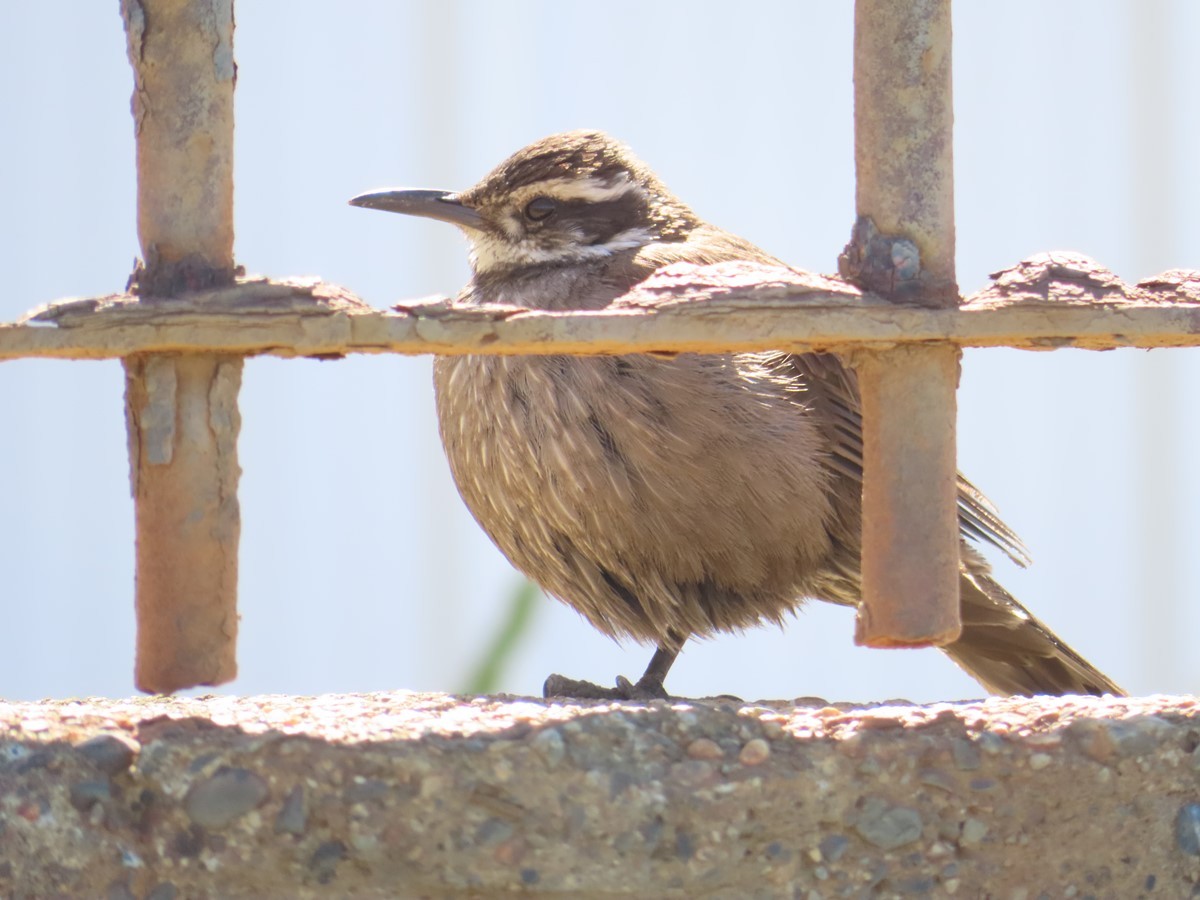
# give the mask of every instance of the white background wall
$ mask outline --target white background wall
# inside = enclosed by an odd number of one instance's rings
[[[453,292],[466,278],[464,243],[450,227],[348,208],[346,198],[381,184],[463,188],[519,146],[554,130],[598,126],[628,141],[697,212],[799,266],[830,272],[853,219],[851,3],[359,1],[242,0],[237,9],[237,256],[253,273],[319,274],[382,306],[416,295]],[[436,438],[427,358],[372,357],[333,362],[250,360],[243,390],[240,678],[225,689],[238,693],[459,688],[494,627],[517,577],[477,529],[454,493]],[[1191,388],[1200,384],[1200,351],[1045,352],[968,351],[960,395],[960,465],[988,492],[1031,547],[1038,564],[1023,573],[1001,562],[1001,580],[1080,650],[1134,692],[1187,692],[1200,688],[1200,655],[1189,651],[1200,624],[1196,458],[1200,444]],[[1200,7],[1187,1],[956,3],[956,131],[959,274],[964,291],[982,287],[989,272],[1047,248],[1085,251],[1130,280],[1173,266],[1199,267],[1200,133],[1194,97]],[[0,364],[0,697],[131,694],[133,541],[119,363],[24,361]],[[6,52],[0,55],[0,321],[54,298],[119,291],[137,254],[129,67],[116,3],[5,3]],[[917,700],[977,696],[980,690],[936,652],[855,650],[850,612],[813,604],[783,631],[771,628],[689,646],[668,683],[675,693]],[[598,680],[640,673],[650,651],[613,645],[560,605],[545,601],[505,689],[535,694],[551,670]]]

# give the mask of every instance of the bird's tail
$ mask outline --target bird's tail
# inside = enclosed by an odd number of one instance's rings
[[[1022,695],[1103,694],[1125,695],[1123,690],[1067,645],[1027,610],[987,573],[978,571],[962,574],[961,585],[963,632],[957,641],[942,648],[958,665],[993,693]]]

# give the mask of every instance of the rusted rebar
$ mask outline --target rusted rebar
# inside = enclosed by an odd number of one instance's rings
[[[236,444],[240,421],[237,406],[242,367],[241,356],[197,354],[144,354],[125,359],[127,424],[136,519],[137,686],[144,691],[167,692],[200,684],[220,684],[235,677],[237,554],[240,527]],[[144,260],[134,275],[135,290],[142,296],[169,296],[192,289],[231,284],[235,273],[233,253],[233,95],[235,80],[232,0],[121,0],[134,81],[132,108],[136,136],[138,180],[138,232]]]
[[[857,199],[858,220],[842,269],[858,282],[890,298],[939,307],[957,304],[952,161],[951,0],[915,0],[906,4],[880,0],[857,0],[855,16],[855,76]],[[864,443],[863,540],[863,601],[857,621],[856,641],[873,646],[916,646],[951,642],[960,634],[958,533],[956,511],[955,397],[960,351],[949,343],[854,354],[863,401]]]

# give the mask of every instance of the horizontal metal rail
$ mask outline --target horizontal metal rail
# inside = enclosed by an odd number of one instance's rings
[[[844,351],[906,343],[945,342],[966,347],[1006,346],[1026,349],[1200,346],[1200,271],[1174,270],[1130,286],[1084,256],[1043,253],[996,275],[992,285],[970,297],[961,309],[933,309],[884,303],[835,278],[744,264],[672,267],[600,311],[560,312],[454,306],[441,297],[378,310],[340,287],[313,280],[244,279],[232,287],[159,300],[119,295],[49,304],[15,323],[0,325],[0,359],[35,358],[106,359],[148,352],[217,352],[249,355],[328,356],[356,353],[608,354],[646,352],[723,352],[771,349]]]

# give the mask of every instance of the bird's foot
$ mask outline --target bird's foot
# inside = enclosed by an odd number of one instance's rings
[[[575,680],[553,673],[546,680],[543,687],[543,697],[549,699],[554,698],[573,699],[643,701],[658,699],[669,699],[661,680],[656,678],[643,676],[637,683],[633,683],[623,676],[617,676],[615,688],[604,688],[591,682]]]

